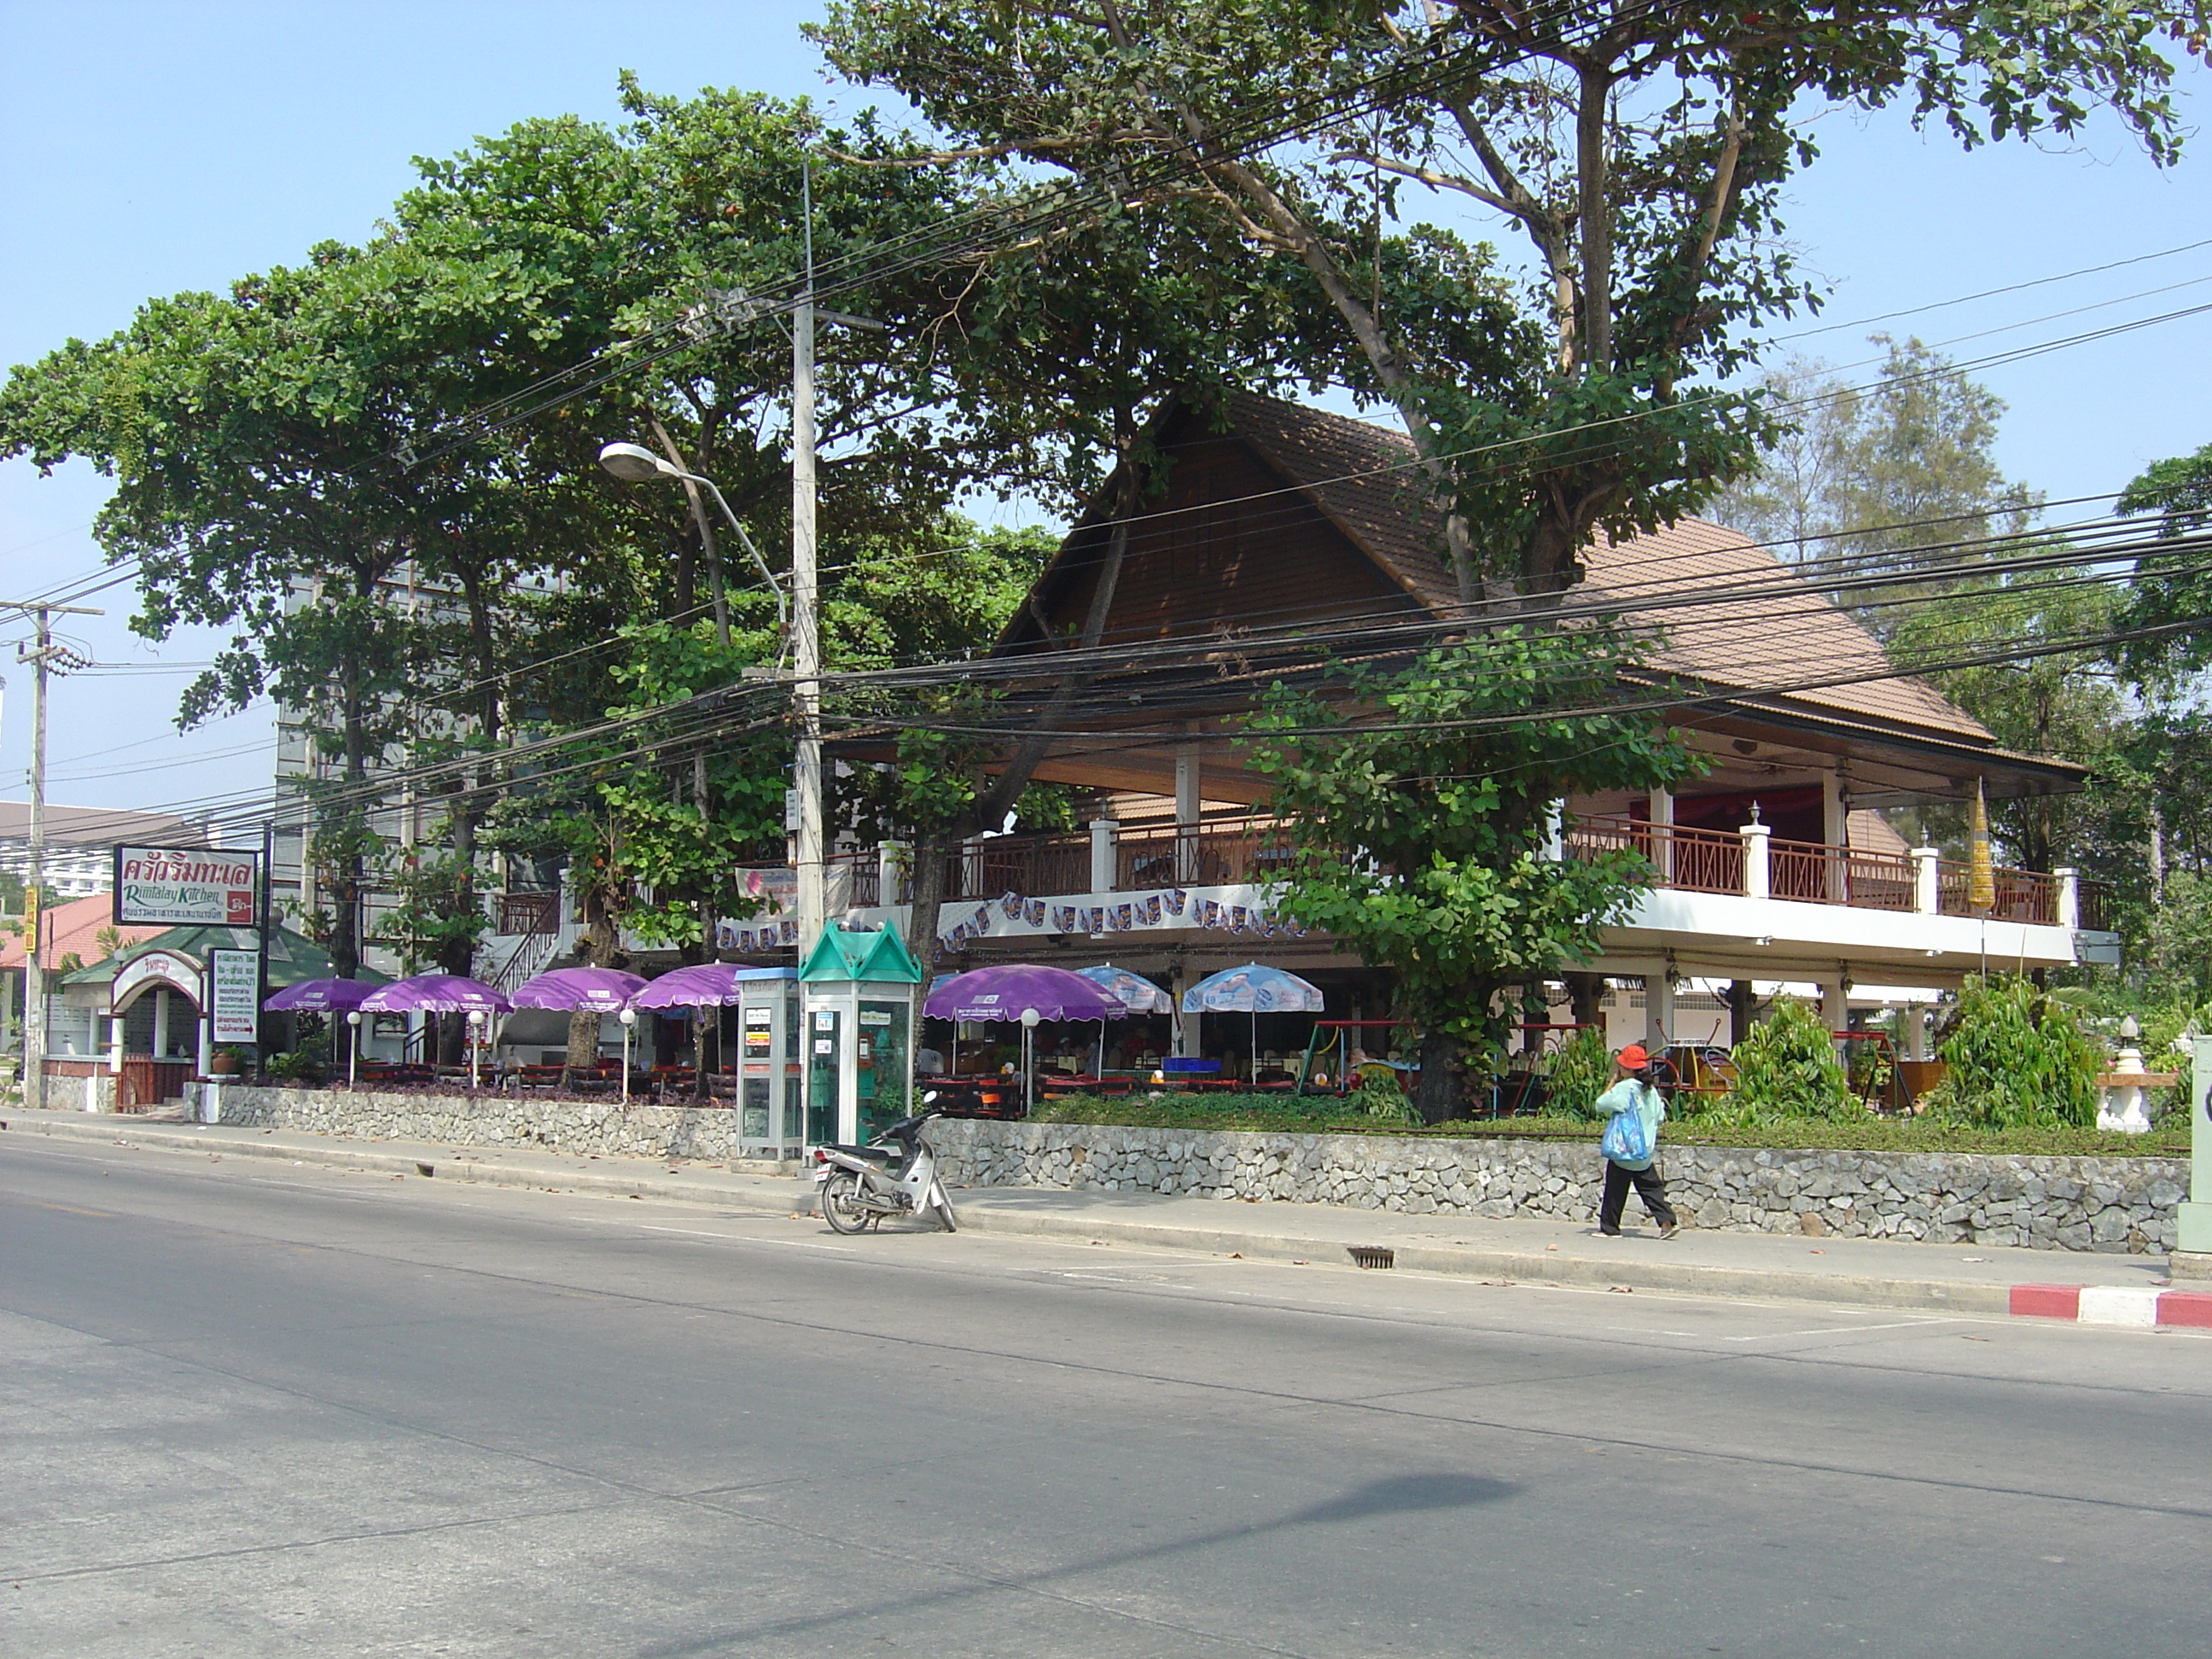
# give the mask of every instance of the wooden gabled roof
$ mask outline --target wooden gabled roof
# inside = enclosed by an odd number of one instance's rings
[[[1602,538],[1584,554],[1584,597],[1601,594],[1660,639],[1650,667],[1721,690],[1749,693],[1765,704],[1920,732],[1978,747],[1994,744],[1991,732],[1920,679],[1893,672],[1880,644],[1856,621],[1792,574],[1781,560],[1735,532],[1702,520],[1686,520],[1655,532],[1616,542]],[[1405,435],[1369,422],[1265,398],[1240,394],[1228,406],[1231,431],[1248,441],[1402,586],[1434,609],[1454,607],[1459,592],[1443,547],[1440,519]],[[1776,690],[1827,679],[1853,683]]]

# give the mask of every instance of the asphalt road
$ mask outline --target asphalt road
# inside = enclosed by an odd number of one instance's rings
[[[2202,1655],[2212,1613],[2212,1343],[2194,1336],[1552,1290],[918,1231],[845,1241],[807,1220],[137,1151],[28,1146],[0,1134],[0,1646],[15,1659],[62,1656],[869,1654],[910,1648],[949,1656],[2082,1654]]]

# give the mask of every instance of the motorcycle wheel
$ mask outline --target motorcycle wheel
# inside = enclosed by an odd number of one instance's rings
[[[875,1220],[875,1213],[860,1200],[859,1176],[849,1170],[841,1170],[831,1175],[821,1189],[821,1207],[824,1219],[834,1231],[848,1235],[862,1232]]]

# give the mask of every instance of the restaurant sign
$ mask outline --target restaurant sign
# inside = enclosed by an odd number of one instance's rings
[[[259,982],[259,952],[248,950],[214,949],[208,951],[208,1004],[212,1028],[210,1041],[218,1044],[258,1042],[258,1037]]]
[[[256,926],[259,854],[195,848],[124,846],[114,849],[112,921],[116,926],[210,926],[248,927]]]

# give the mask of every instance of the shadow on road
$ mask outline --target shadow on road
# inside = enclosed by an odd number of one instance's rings
[[[866,1606],[842,1605],[744,1628],[727,1629],[640,1648],[641,1659],[677,1659],[873,1618],[887,1618],[945,1606],[988,1592],[1045,1589],[1058,1580],[1188,1554],[1228,1542],[1265,1537],[1303,1527],[1342,1525],[1389,1516],[1454,1510],[1502,1501],[1521,1490],[1514,1483],[1459,1474],[1433,1473],[1394,1476],[1363,1484],[1335,1498],[1275,1519],[1224,1528],[1026,1572],[994,1574],[946,1561],[940,1570],[968,1578],[970,1583]],[[740,1511],[725,1511],[740,1518],[758,1520]]]

